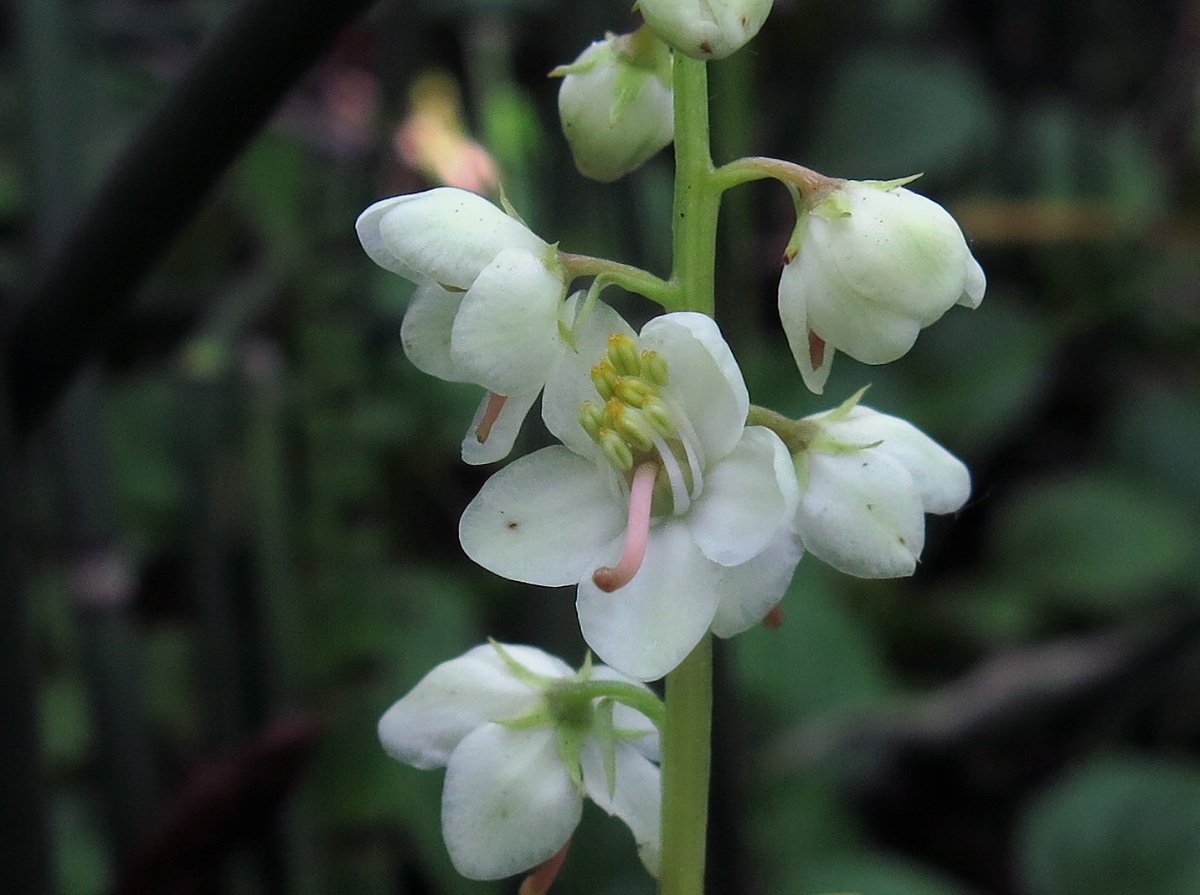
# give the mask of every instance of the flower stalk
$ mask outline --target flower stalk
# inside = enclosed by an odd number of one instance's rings
[[[709,780],[711,756],[712,659],[711,635],[705,635],[684,661],[666,679],[666,720],[663,728],[662,859],[659,883],[660,895],[700,895],[704,889]],[[705,63],[677,53],[673,70],[675,98],[675,183],[673,213],[673,282],[679,290],[680,309],[714,315],[716,233],[722,189],[715,180],[710,145],[707,68]]]

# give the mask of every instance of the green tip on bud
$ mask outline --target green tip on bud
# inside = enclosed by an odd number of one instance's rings
[[[617,432],[611,429],[605,428],[599,432],[599,444],[606,458],[618,469],[623,472],[627,472],[633,469],[633,457],[631,449]]]

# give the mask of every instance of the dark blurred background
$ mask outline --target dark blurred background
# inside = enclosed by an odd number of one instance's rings
[[[531,227],[566,248],[669,272],[670,154],[610,187],[577,175],[558,130],[550,71],[604,33],[636,25],[627,0],[385,0],[376,4],[262,0],[19,0],[0,12],[0,318],[4,332],[2,700],[0,887],[4,892],[337,895],[508,892],[517,885],[464,882],[449,868],[438,825],[441,774],[398,766],[376,744],[375,719],[430,668],[488,637],[536,643],[577,663],[584,656],[570,594],[512,585],[471,566],[458,548],[456,518],[489,471],[462,466],[456,454],[479,392],[419,375],[402,355],[398,330],[410,286],[370,264],[353,235],[354,216],[374,199],[447,181],[494,193],[493,172]],[[898,364],[872,369],[840,356],[823,400],[805,392],[778,326],[774,294],[793,217],[785,191],[760,183],[727,194],[722,221],[718,311],[758,402],[796,416],[827,408],[869,382],[871,406],[909,418],[968,462],[974,497],[955,519],[932,518],[921,567],[911,580],[866,583],[804,560],[775,630],[755,629],[719,647],[710,881],[713,895],[1198,895],[1200,882],[1200,5],[1180,0],[779,0],[761,36],[711,71],[715,158],[775,154],[839,176],[885,179],[925,172],[915,186],[956,213],[990,279],[980,310],[952,309]],[[651,893],[622,825],[589,808],[556,893]],[[613,296],[635,318],[651,309]],[[547,440],[530,425],[522,449]]]

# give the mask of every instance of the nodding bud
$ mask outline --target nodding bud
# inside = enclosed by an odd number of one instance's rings
[[[774,0],[723,0],[715,3],[710,0],[638,0],[638,6],[647,24],[670,46],[688,56],[705,61],[724,58],[739,49],[757,34],[771,10]]]

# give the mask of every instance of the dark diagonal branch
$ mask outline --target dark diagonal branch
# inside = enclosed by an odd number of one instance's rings
[[[135,289],[195,213],[207,193],[284,96],[325,51],[342,28],[371,4],[370,0],[246,0],[216,34],[122,156],[69,237],[46,268],[15,325],[3,356],[9,367],[12,406],[19,433],[28,433],[45,415],[133,297]]]

